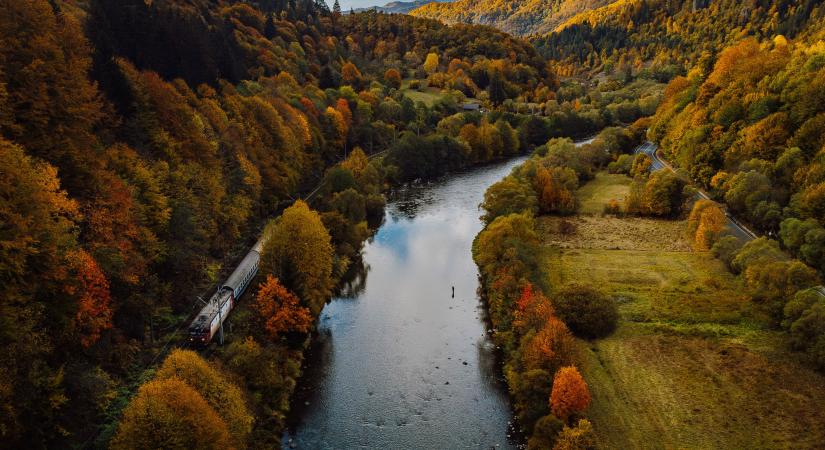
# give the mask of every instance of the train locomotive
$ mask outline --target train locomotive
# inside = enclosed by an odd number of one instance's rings
[[[216,291],[190,324],[189,329],[189,343],[197,346],[205,346],[218,334],[231,311],[252,280],[258,272],[261,254],[266,238],[262,236],[246,255],[228,278]]]

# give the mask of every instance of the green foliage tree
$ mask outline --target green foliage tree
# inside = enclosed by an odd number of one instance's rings
[[[595,338],[607,336],[614,331],[618,320],[618,309],[613,299],[596,289],[583,285],[566,285],[554,294],[554,305],[560,317],[576,335],[587,338]]]
[[[533,432],[528,441],[527,449],[531,450],[552,449],[554,446],[558,436],[564,427],[564,423],[553,415],[546,415],[536,421]]]
[[[488,224],[498,217],[505,216],[516,213],[527,212],[533,214],[538,212],[537,198],[535,192],[531,187],[520,181],[510,177],[508,177],[490,186],[485,192],[482,207],[486,212],[482,217],[483,221]]]

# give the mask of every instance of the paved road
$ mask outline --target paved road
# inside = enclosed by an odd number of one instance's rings
[[[675,172],[674,168],[658,157],[657,153],[658,147],[654,143],[647,141],[635,149],[633,153],[645,153],[652,159],[651,171],[666,169]],[[732,235],[745,242],[755,239],[757,235],[738,222],[727,210],[723,204],[723,209],[728,219],[727,226]],[[697,198],[709,200],[710,198],[706,193],[697,188]]]

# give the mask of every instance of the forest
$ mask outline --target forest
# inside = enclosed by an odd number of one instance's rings
[[[0,402],[0,448],[279,447],[293,395],[324,304],[367,272],[360,252],[385,219],[386,195],[394,189],[481,165],[530,154],[529,160],[486,192],[482,206],[485,227],[472,248],[515,412],[529,448],[589,448],[594,430],[586,412],[592,398],[575,342],[610,336],[620,317],[610,297],[579,284],[558,293],[543,274],[541,216],[572,218],[583,208],[577,193],[606,173],[631,177],[627,196],[605,205],[604,215],[686,221],[697,251],[710,252],[742,283],[759,312],[812,367],[825,368],[825,303],[815,289],[825,272],[825,184],[822,173],[825,117],[825,47],[821,1],[694,1],[538,2],[459,1],[425,6],[409,16],[368,11],[347,15],[319,0],[28,0],[0,2],[0,269],[4,295],[0,301]],[[267,235],[258,276],[234,313],[227,344],[196,351],[181,345],[192,317],[260,235]],[[630,154],[644,140],[654,141],[677,171],[648,173],[650,158]],[[725,234],[719,226],[728,212],[764,236],[743,245]],[[692,203],[697,188],[708,193],[712,201]],[[577,148],[569,138],[594,137],[594,142]]]
[[[487,27],[447,27],[435,21],[371,13],[344,16],[316,2],[155,1],[29,2],[4,2],[0,8],[0,122],[3,174],[3,327],[3,441],[16,446],[105,446],[141,429],[117,425],[133,401],[148,401],[176,389],[154,374],[204,296],[228,271],[261,229],[283,237],[291,221],[316,223],[305,238],[319,246],[316,255],[298,255],[278,246],[265,250],[263,266],[274,278],[264,280],[256,304],[243,306],[234,325],[246,336],[216,353],[210,363],[228,380],[238,380],[255,425],[230,430],[231,439],[265,445],[277,438],[314,319],[339,283],[358,265],[360,247],[383,216],[383,191],[390,185],[516,154],[552,136],[570,133],[582,136],[617,120],[607,113],[585,112],[568,101],[555,102],[558,81],[530,44]],[[541,97],[554,105],[550,116],[462,112],[461,103],[469,94],[493,105]],[[441,90],[436,104],[416,103],[399,87],[403,77]],[[253,369],[248,363],[264,356],[273,361],[270,372]],[[179,364],[200,372],[203,363],[192,355],[180,357]],[[286,260],[315,278],[307,279],[283,265]],[[309,203],[292,202],[320,185]],[[207,392],[197,393],[208,402],[216,400]],[[195,395],[181,394],[170,406]]]

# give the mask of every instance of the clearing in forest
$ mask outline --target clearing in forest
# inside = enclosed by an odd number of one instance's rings
[[[431,87],[427,87],[422,90],[408,88],[411,80],[404,80],[402,83],[401,92],[414,102],[422,102],[429,107],[432,107],[435,102],[443,98],[439,88]],[[426,80],[420,80],[421,83],[426,83]]]
[[[727,271],[723,264],[705,252],[693,252],[684,238],[685,221],[600,216],[605,203],[624,194],[631,180],[621,175],[601,174],[577,192],[582,209],[578,217],[539,217],[538,228],[546,245],[545,268],[551,289],[575,282],[601,288],[619,303],[620,321],[616,333],[604,339],[582,342],[580,367],[594,398],[587,414],[592,420],[602,448],[812,448],[825,441],[825,411],[819,405],[825,404],[825,378],[799,362],[787,348],[784,334],[773,330],[765,319],[753,308],[740,279]]]

